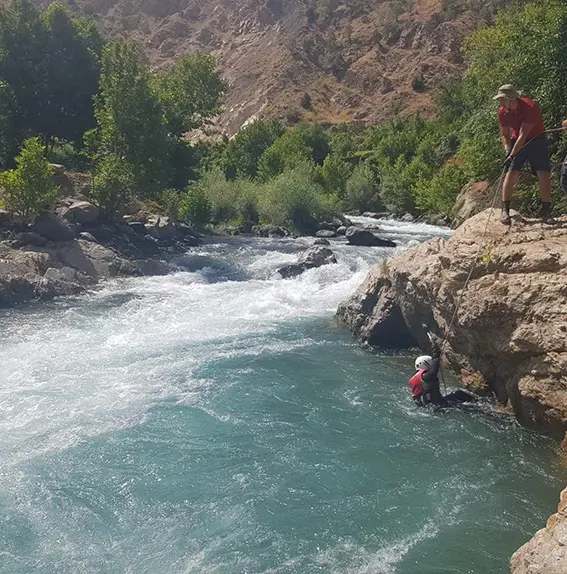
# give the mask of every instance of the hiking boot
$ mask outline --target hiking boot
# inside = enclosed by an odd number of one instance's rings
[[[504,209],[502,209],[500,216],[500,222],[505,225],[511,225],[511,219],[510,215],[508,211]]]
[[[557,222],[553,218],[551,214],[552,212],[552,208],[551,203],[542,202],[541,207],[540,216],[543,223],[550,224],[554,224]]]

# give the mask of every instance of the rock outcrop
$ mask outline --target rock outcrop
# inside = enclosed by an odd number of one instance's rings
[[[339,308],[338,314],[362,341],[374,344],[395,340],[397,346],[413,346],[416,342],[424,349],[428,348],[426,330],[431,330],[447,340],[446,356],[454,370],[480,381],[504,403],[509,403],[520,422],[562,439],[567,429],[567,220],[563,219],[555,226],[545,226],[537,222],[516,220],[510,230],[497,221],[498,212],[487,210],[465,222],[448,241],[437,237],[397,256],[372,271],[356,294]],[[464,295],[462,290],[470,272],[471,276]],[[491,214],[485,238],[486,219]]]
[[[511,574],[565,574],[567,570],[567,488],[561,494],[558,512],[548,519],[546,527],[541,530],[527,543],[523,546],[511,557]]]
[[[562,218],[553,226],[514,217],[511,229],[499,224],[497,211],[488,209],[467,220],[450,239],[433,239],[400,254],[371,271],[353,297],[339,307],[337,316],[351,328],[360,341],[373,345],[429,349],[427,334],[428,329],[446,340],[445,355],[450,365],[468,386],[494,394],[503,403],[507,404],[520,422],[562,440],[567,430],[567,217]],[[567,572],[567,492],[563,492],[559,513],[551,517],[546,528],[515,554],[512,562],[513,574],[556,574]]]

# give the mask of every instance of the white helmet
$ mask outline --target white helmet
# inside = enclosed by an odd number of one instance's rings
[[[432,357],[427,355],[426,355],[418,357],[415,361],[415,369],[418,370],[426,369],[430,368],[432,361]]]

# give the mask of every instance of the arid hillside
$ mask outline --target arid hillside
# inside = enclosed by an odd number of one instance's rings
[[[463,65],[460,50],[461,38],[492,17],[497,0],[319,0],[318,4],[311,0],[103,0],[64,0],[74,11],[91,14],[108,35],[133,37],[140,42],[155,67],[166,66],[179,55],[202,49],[217,55],[224,75],[231,86],[219,124],[231,134],[250,118],[265,115],[333,123],[357,120],[371,123],[389,117],[393,113],[432,112],[432,89],[444,78],[459,71]],[[35,0],[42,8],[50,3],[46,0]]]

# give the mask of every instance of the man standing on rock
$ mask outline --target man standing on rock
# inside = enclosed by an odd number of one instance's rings
[[[510,208],[513,191],[519,175],[519,171],[528,160],[533,173],[538,176],[541,202],[541,217],[544,222],[552,223],[551,212],[551,188],[550,165],[548,143],[540,109],[530,98],[520,97],[513,85],[507,84],[500,87],[498,93],[494,99],[499,101],[500,107],[498,112],[501,138],[506,151],[506,158],[505,165],[507,171],[502,190],[502,210],[500,220],[505,225],[511,225]]]

